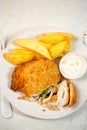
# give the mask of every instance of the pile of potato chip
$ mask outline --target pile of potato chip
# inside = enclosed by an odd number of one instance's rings
[[[48,32],[50,33],[46,33],[35,36],[35,40],[28,38],[23,38],[14,40],[13,43],[14,44],[19,47],[17,48],[16,48],[7,53],[4,53],[3,55],[5,59],[9,62],[13,64],[19,64],[23,63],[28,62],[34,59],[38,59],[44,57],[48,58],[49,59],[60,57],[61,57],[65,54],[71,50],[71,42],[76,39],[74,35],[69,33],[61,32]]]

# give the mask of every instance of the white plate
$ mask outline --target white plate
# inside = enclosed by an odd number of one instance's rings
[[[0,82],[2,86],[3,84],[5,95],[11,104],[16,107],[19,111],[29,116],[30,116],[43,119],[54,119],[66,116],[75,111],[84,103],[87,98],[87,74],[86,74],[81,78],[77,80],[74,80],[74,81],[76,85],[78,94],[78,98],[77,102],[74,106],[70,108],[66,107],[58,111],[51,111],[46,109],[39,105],[35,102],[30,102],[22,100],[18,100],[17,98],[19,94],[19,93],[11,91],[9,87],[10,87],[11,75],[13,70],[15,66],[10,64],[1,56],[0,61]],[[18,34],[10,39],[8,43],[9,43],[8,47],[6,48],[4,52],[9,50],[15,47],[12,44],[12,40],[16,38],[31,37],[36,36],[34,35],[46,32],[59,31],[64,31],[72,33],[76,35],[77,36],[74,31],[69,31],[67,30],[54,27],[37,27],[33,28],[30,28]],[[73,44],[72,51],[80,53],[80,55],[83,55],[87,60],[87,56],[86,54],[87,50],[81,42],[79,37],[78,40],[74,43]],[[45,109],[47,111],[42,111]]]

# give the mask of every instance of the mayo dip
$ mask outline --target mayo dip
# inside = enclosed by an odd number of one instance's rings
[[[59,66],[60,71],[62,75],[66,78],[71,79],[76,79],[82,77],[86,71],[87,67],[87,63],[84,57],[80,55],[73,52],[74,53],[69,53],[64,56],[63,57],[60,61]]]

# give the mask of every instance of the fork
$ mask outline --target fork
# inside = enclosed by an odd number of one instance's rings
[[[1,97],[2,95],[1,106],[2,104],[1,111],[2,117],[7,119],[11,118],[13,114],[12,107],[8,100],[6,98],[4,94],[4,91],[2,85],[4,84],[1,85],[0,83],[1,87]],[[2,52],[5,48],[5,44],[2,32],[0,30],[0,51]]]

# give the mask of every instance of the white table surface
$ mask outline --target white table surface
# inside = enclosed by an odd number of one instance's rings
[[[87,29],[87,0],[0,0],[0,30],[2,30],[5,40],[9,39],[11,36],[15,34],[15,33],[27,28],[35,26],[55,26],[67,29],[74,30],[81,38],[83,31]],[[85,102],[79,110],[72,114],[66,117],[60,119],[52,120],[42,120],[29,117],[26,116],[19,112],[13,107],[13,112],[14,110],[13,117],[10,119],[3,119],[0,114],[0,129],[1,130],[54,130],[52,129],[57,130],[87,130],[87,102]],[[0,98],[0,112],[1,114],[1,97]]]

